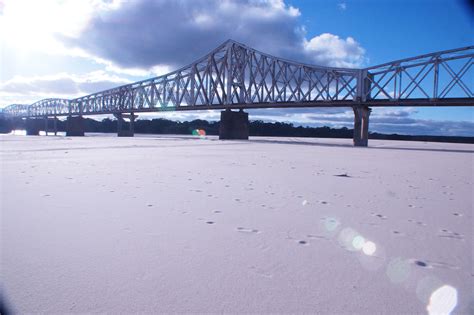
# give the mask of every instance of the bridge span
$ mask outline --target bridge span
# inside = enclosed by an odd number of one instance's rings
[[[4,114],[13,119],[18,118],[26,120],[27,134],[38,134],[44,119],[44,129],[48,131],[48,117],[67,116],[67,135],[74,136],[84,135],[83,116],[111,114],[118,119],[118,136],[133,136],[133,125],[138,113],[147,112],[196,110],[221,110],[220,139],[248,139],[248,115],[244,109],[274,108],[352,107],[354,113],[354,146],[368,146],[369,117],[372,107],[401,106],[474,106],[474,46],[436,52],[386,63],[361,69],[326,67],[300,63],[280,58],[264,53],[232,40],[228,40],[200,59],[173,72],[157,77],[125,85],[73,99],[44,99],[29,105],[23,104],[12,104],[3,109]]]

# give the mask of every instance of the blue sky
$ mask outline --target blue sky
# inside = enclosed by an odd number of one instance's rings
[[[42,98],[53,97],[73,98],[108,88],[166,73],[203,55],[228,38],[234,39],[271,54],[310,63],[334,66],[363,67],[430,52],[465,46],[474,45],[474,18],[465,1],[447,0],[413,0],[409,1],[367,0],[332,1],[328,0],[192,0],[40,0],[0,0],[0,107],[15,103],[31,103]],[[375,109],[372,115],[370,131],[421,134],[474,135],[474,109],[470,108],[395,108]],[[251,111],[251,119],[292,122],[296,124],[318,126],[351,127],[351,109],[329,109],[323,110]],[[158,114],[173,119],[218,119],[219,112],[206,112]],[[474,90],[474,82],[466,83]]]
[[[470,11],[467,1],[443,0],[361,0],[336,1],[338,5],[327,5],[328,1],[291,0],[287,2],[301,9],[301,18],[306,27],[309,37],[326,32],[334,33],[343,37],[352,36],[367,50],[366,56],[370,65],[380,64],[385,62],[452,48],[474,45],[474,12]],[[474,112],[472,108],[423,108],[419,107],[412,117],[441,120],[474,120]]]

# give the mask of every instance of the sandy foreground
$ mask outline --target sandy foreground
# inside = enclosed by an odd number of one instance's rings
[[[1,281],[8,306],[21,313],[139,312],[220,313],[373,313],[421,314],[452,311],[458,314],[474,312],[473,265],[473,191],[474,145],[370,140],[368,148],[353,148],[350,140],[252,137],[250,141],[220,141],[213,137],[203,139],[177,136],[140,136],[130,138],[96,135],[81,138],[2,135],[1,140]]]

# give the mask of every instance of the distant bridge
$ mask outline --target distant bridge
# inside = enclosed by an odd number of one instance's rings
[[[67,116],[71,127],[70,135],[83,135],[82,115],[114,114],[119,121],[119,135],[133,135],[133,124],[135,113],[168,111],[226,109],[221,115],[220,136],[224,139],[248,138],[248,113],[241,113],[243,109],[271,108],[352,107],[355,115],[354,126],[354,145],[367,146],[370,107],[393,106],[474,106],[474,46],[442,51],[391,62],[363,69],[325,67],[299,63],[266,54],[232,40],[228,40],[205,56],[179,70],[157,77],[117,87],[74,99],[44,99],[30,105],[12,104],[2,110],[8,117],[39,118]],[[130,118],[129,131],[123,131],[124,118]],[[240,112],[229,111],[240,108]]]

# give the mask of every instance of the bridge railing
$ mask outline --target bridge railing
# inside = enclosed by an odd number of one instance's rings
[[[368,86],[365,92],[365,97],[373,99],[383,99],[397,102],[410,99],[422,99],[431,100],[451,98],[464,98],[466,99],[474,97],[474,46],[438,52],[391,62],[380,65],[367,68],[368,74],[367,80]]]

